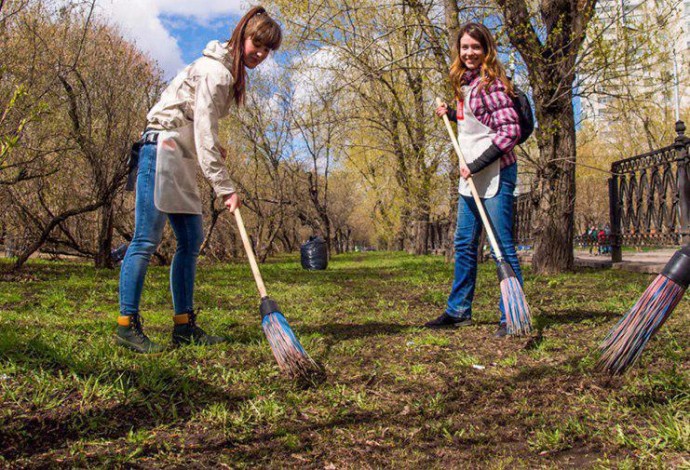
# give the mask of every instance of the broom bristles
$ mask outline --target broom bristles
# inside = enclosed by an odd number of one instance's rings
[[[682,298],[686,289],[660,273],[636,303],[609,333],[601,345],[602,354],[598,363],[598,367],[607,371],[612,374],[620,374],[636,362],[650,339],[663,324]]]
[[[320,368],[317,364],[306,352],[290,327],[285,317],[279,312],[273,312],[263,317],[262,324],[262,328],[266,336],[274,356],[281,370],[293,378],[308,378],[313,375],[321,372]]]
[[[531,316],[528,304],[527,304],[524,292],[517,278],[512,275],[501,280],[500,285],[502,299],[504,307],[506,311],[506,326],[508,334],[517,336],[529,334],[532,330]]]

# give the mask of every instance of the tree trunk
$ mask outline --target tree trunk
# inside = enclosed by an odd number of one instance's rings
[[[405,207],[401,210],[400,221],[400,227],[394,241],[395,245],[395,249],[398,251],[405,251],[406,247],[406,242],[409,238],[410,224],[411,220],[409,210]]]
[[[98,237],[97,252],[94,261],[95,267],[101,269],[114,269],[114,264],[111,255],[114,224],[114,210],[112,201],[108,201],[101,207],[100,214],[100,229]]]
[[[412,233],[410,249],[409,250],[411,254],[418,255],[428,254],[428,230],[430,219],[429,211],[428,208],[418,207],[414,211],[412,217]]]
[[[575,175],[576,149],[572,92],[578,55],[585,39],[588,25],[594,13],[597,0],[562,1],[552,0],[543,0],[535,5],[525,0],[496,0],[505,18],[506,31],[512,44],[520,53],[527,67],[530,82],[532,86],[537,121],[539,125],[536,133],[539,147],[539,156],[533,188],[535,251],[532,262],[533,271],[540,274],[559,273],[573,268],[573,234],[575,195]],[[539,13],[545,29],[540,32],[535,28],[531,18]]]
[[[540,158],[533,186],[533,201],[535,212],[533,220],[534,246],[534,255],[532,259],[532,266],[535,272],[542,274],[553,274],[572,269],[574,261],[573,242],[575,195],[575,173],[576,147],[574,117],[572,109],[572,95],[568,92],[565,97],[549,109],[539,113],[540,133],[539,145],[540,151]],[[551,131],[540,131],[546,129]]]
[[[97,202],[81,208],[73,209],[66,211],[59,215],[52,218],[50,222],[43,227],[40,235],[21,252],[17,258],[11,269],[15,271],[21,268],[31,255],[40,249],[48,238],[53,229],[60,224],[71,217],[86,213],[91,212],[101,207],[102,202]]]
[[[458,158],[454,151],[450,156],[451,166],[451,170],[448,177],[448,202],[450,210],[448,216],[448,225],[443,249],[446,262],[454,262],[454,243],[457,226],[457,219],[459,196],[458,187],[460,175]]]

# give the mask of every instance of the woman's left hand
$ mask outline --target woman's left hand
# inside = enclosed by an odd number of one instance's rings
[[[470,177],[471,177],[472,174],[469,168],[465,164],[461,164],[460,167],[460,173],[462,177],[466,180]]]

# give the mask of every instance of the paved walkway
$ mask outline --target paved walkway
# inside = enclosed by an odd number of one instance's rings
[[[679,247],[671,249],[660,249],[648,252],[623,251],[623,261],[618,263],[612,263],[610,254],[597,256],[590,253],[586,250],[575,249],[575,265],[581,267],[604,268],[620,269],[629,271],[654,274],[659,273]],[[532,252],[520,252],[520,259],[526,261],[527,263],[531,262]]]
[[[622,261],[617,263],[612,263],[610,255],[602,256],[594,256],[589,254],[588,251],[575,250],[576,264],[586,266],[593,264],[601,263],[603,267],[610,267],[614,269],[621,269],[630,271],[654,274],[659,273],[663,268],[671,257],[679,248],[661,249],[646,252],[624,251],[622,257]]]

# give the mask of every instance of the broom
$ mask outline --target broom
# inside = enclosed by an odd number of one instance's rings
[[[239,208],[234,211],[238,227],[257,287],[261,297],[260,312],[262,319],[262,328],[267,338],[275,358],[281,370],[292,378],[303,379],[311,378],[322,373],[321,369],[316,363],[306,352],[290,327],[286,319],[280,311],[276,302],[268,296],[253,251],[251,244],[244,225]]]
[[[510,264],[505,260],[497,242],[487,215],[471,176],[467,180],[481,218],[496,259],[498,275],[503,303],[506,310],[507,332],[512,335],[522,335],[527,334],[532,330],[530,313],[523,290]],[[463,164],[467,163],[457,141],[448,117],[444,114],[443,119],[458,157]],[[442,101],[437,97],[437,105],[441,105]]]
[[[621,374],[636,362],[650,339],[663,324],[680,301],[690,282],[690,245],[686,245],[675,253],[661,272],[655,279],[632,308],[609,333],[601,345],[602,354],[598,362],[598,367],[612,374]]]

